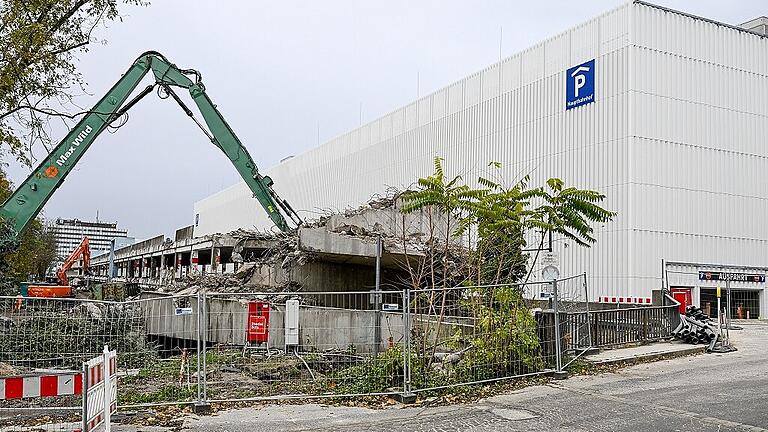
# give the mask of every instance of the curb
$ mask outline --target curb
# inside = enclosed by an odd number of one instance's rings
[[[627,357],[596,361],[585,360],[593,365],[606,366],[621,364],[635,364],[662,360],[687,356],[694,354],[705,353],[707,349],[707,345],[700,345],[676,351],[652,353]]]

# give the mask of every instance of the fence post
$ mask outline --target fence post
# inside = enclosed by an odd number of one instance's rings
[[[84,360],[82,371],[82,423],[81,430],[87,432],[88,430],[88,400],[89,378],[89,371],[88,362]]]
[[[206,382],[206,376],[207,372],[206,363],[206,336],[204,328],[208,326],[205,319],[205,311],[206,299],[205,294],[198,289],[197,296],[197,314],[196,312],[197,321],[197,400],[194,405],[193,409],[195,413],[204,414],[210,412],[210,405],[207,401]]]
[[[594,339],[592,341],[593,346],[595,346],[599,347],[600,345],[600,341],[599,322],[598,324],[600,313],[596,313],[591,316],[593,328],[593,330],[591,334]]]
[[[202,329],[201,333],[203,338],[202,341],[202,364],[203,370],[202,391],[203,401],[207,408],[208,406],[209,408],[207,392],[207,326],[208,322],[207,317],[207,311],[208,299],[206,291],[202,292]]]
[[[642,308],[643,331],[642,340],[643,342],[647,342],[648,338],[648,310],[644,308],[643,310]]]
[[[102,367],[104,380],[103,382],[104,388],[104,416],[105,432],[111,432],[111,385],[112,379],[109,354],[110,354],[108,346],[105,344],[103,351]]]
[[[558,299],[557,280],[552,280],[553,292],[553,303],[554,315],[555,337],[556,366],[556,373],[562,373],[561,347],[560,330],[560,325],[558,303]]]
[[[374,358],[378,357],[380,349],[381,335],[381,289],[380,282],[381,266],[382,244],[381,236],[378,235],[376,242],[375,280],[375,296],[374,300],[375,310],[375,317],[374,340],[373,354]]]
[[[196,298],[197,302],[196,312],[196,321],[197,329],[196,342],[197,370],[197,400],[196,405],[202,405],[202,394],[201,381],[202,377],[201,366],[202,359],[201,358],[201,342],[202,338],[201,334],[202,308],[201,295],[198,289]]]
[[[410,342],[411,331],[410,318],[410,294],[410,290],[406,288],[403,291],[403,324],[404,340],[403,353],[404,357],[403,370],[403,389],[404,393],[410,392],[410,371],[411,367]]]
[[[585,294],[586,314],[586,318],[588,337],[588,344],[589,348],[592,348],[593,344],[592,330],[590,318],[589,296],[588,292],[587,277],[587,273],[584,273],[583,277],[585,278],[583,282]]]
[[[403,403],[414,403],[416,400],[416,395],[412,392],[411,385],[411,359],[410,350],[411,340],[410,342],[411,330],[410,301],[410,289],[406,288],[403,292],[403,312],[404,342],[403,353],[404,357],[403,368],[403,393],[394,396]]]

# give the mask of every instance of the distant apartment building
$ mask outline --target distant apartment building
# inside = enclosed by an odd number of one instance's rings
[[[118,228],[117,223],[93,222],[82,221],[78,219],[66,219],[58,218],[50,226],[51,231],[53,232],[56,238],[56,242],[57,256],[62,260],[66,258],[80,243],[85,236],[89,237],[91,251],[92,257],[110,251],[110,241],[115,239],[116,243],[115,247],[120,248],[134,243],[135,239],[127,236],[127,230]]]

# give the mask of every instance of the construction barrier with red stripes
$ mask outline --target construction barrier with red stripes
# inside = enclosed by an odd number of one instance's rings
[[[83,399],[82,432],[88,432],[104,424],[105,430],[109,432],[111,427],[110,415],[116,412],[117,404],[117,380],[116,351],[110,351],[106,345],[102,355],[85,362],[83,372],[87,378],[85,389],[85,395]]]
[[[0,400],[5,400],[44,397],[50,397],[70,395],[82,395],[82,373],[60,373],[47,375],[6,377],[0,377]]]
[[[105,345],[103,354],[83,363],[83,372],[65,372],[22,376],[0,377],[0,400],[47,398],[66,396],[82,396],[82,415],[81,427],[68,430],[83,432],[89,432],[103,425],[106,431],[110,432],[110,418],[117,408],[117,351],[110,351]]]

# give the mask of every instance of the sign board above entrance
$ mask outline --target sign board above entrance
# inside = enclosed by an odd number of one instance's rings
[[[594,59],[568,69],[566,72],[566,110],[570,110],[579,106],[591,103],[595,101],[595,61]]]
[[[731,273],[733,272],[715,272],[699,271],[699,280],[706,281],[725,281],[748,282],[765,283],[765,274]]]

